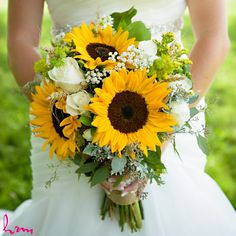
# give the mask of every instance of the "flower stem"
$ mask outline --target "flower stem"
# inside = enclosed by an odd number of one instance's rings
[[[142,222],[144,218],[143,209],[141,200],[139,200],[132,204],[128,205],[120,205],[115,203],[105,194],[102,205],[101,206],[101,214],[102,220],[104,220],[108,212],[108,214],[111,219],[114,215],[117,220],[119,225],[122,232],[124,231],[125,224],[127,224],[132,232],[136,232],[142,228],[143,224]]]

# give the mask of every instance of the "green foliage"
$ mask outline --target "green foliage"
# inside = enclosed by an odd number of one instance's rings
[[[142,41],[151,39],[151,33],[149,29],[142,23],[144,22],[138,21],[132,22],[132,18],[137,14],[137,10],[133,7],[128,10],[129,11],[121,12],[116,12],[110,15],[113,19],[113,25],[116,30],[117,30],[120,28],[129,32],[129,38],[134,38],[138,41]]]
[[[164,80],[168,80],[169,76],[177,74],[184,75],[188,78],[191,78],[190,73],[190,66],[191,62],[190,60],[183,57],[183,56],[187,54],[187,50],[181,48],[179,44],[175,42],[174,36],[171,32],[164,34],[161,41],[157,41],[157,40],[154,41],[157,47],[157,54],[158,58],[155,60],[153,65],[150,69],[149,75],[156,75],[157,79],[160,81]]]
[[[91,186],[94,186],[101,183],[107,179],[110,175],[110,171],[108,167],[106,166],[104,166],[96,170],[94,174],[92,176],[91,182]]]
[[[113,159],[111,164],[112,170],[113,173],[117,173],[124,170],[125,164],[126,166],[127,161],[126,157],[119,158],[117,157]]]
[[[47,59],[43,58],[42,59],[36,62],[34,66],[34,70],[37,74],[38,73],[42,74],[45,79],[46,77],[47,79],[48,75],[49,68],[46,62],[46,60]]]
[[[90,127],[92,122],[92,118],[84,115],[82,115],[81,117],[80,115],[79,121],[86,126],[89,126]]]
[[[154,179],[156,180],[157,184],[161,184],[162,182],[160,176],[165,171],[165,167],[163,163],[161,161],[161,152],[160,147],[156,147],[156,152],[148,150],[148,157],[144,156],[144,160],[143,160],[147,165],[149,168],[153,170],[152,174],[149,177],[151,180]]]
[[[112,14],[111,15],[112,19],[113,17],[113,25],[115,30],[116,28],[116,30],[120,27],[121,27],[122,24],[126,26],[130,24],[131,24],[132,20],[133,17],[137,14],[137,10],[133,7],[128,10],[124,12],[116,12]],[[124,27],[123,25],[122,29]]]
[[[148,151],[148,157],[145,157],[144,160],[150,168],[155,169],[153,170],[159,171],[160,174],[165,168],[162,162],[161,161],[161,152],[159,147],[157,147],[157,151],[156,152],[152,151]]]
[[[199,112],[199,110],[195,107],[194,107],[190,109],[190,114],[191,118],[198,114]]]
[[[197,141],[198,145],[204,154],[208,155],[209,153],[207,141],[207,138],[201,135],[198,135],[197,137]]]
[[[63,65],[63,59],[66,58],[67,54],[68,54],[69,50],[67,46],[55,46],[54,49],[53,53],[49,53],[50,57],[50,68],[57,67],[59,67]]]
[[[127,30],[129,31],[129,36],[130,38],[134,38],[138,41],[143,41],[151,39],[151,33],[149,29],[145,26],[143,22],[139,21],[137,21],[132,23],[127,26]]]

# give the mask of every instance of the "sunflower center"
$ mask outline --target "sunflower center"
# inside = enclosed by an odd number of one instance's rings
[[[53,125],[55,129],[59,136],[63,138],[68,139],[68,138],[64,136],[63,131],[63,129],[65,126],[60,127],[60,123],[66,118],[70,115],[63,112],[63,111],[57,108],[56,107],[54,103],[52,110],[52,117]]]
[[[87,45],[86,49],[89,55],[94,59],[100,57],[102,61],[104,61],[108,60],[109,56],[109,52],[113,52],[112,53],[116,52],[116,49],[113,47],[105,44],[97,43],[91,43]]]
[[[131,106],[125,106],[121,108],[122,114],[125,119],[131,119],[133,117],[134,113],[133,107]]]
[[[142,128],[146,123],[147,122],[148,114],[147,105],[144,98],[139,94],[135,92],[128,91],[124,91],[116,94],[108,108],[108,117],[114,129],[116,129],[123,133],[130,133],[135,132]]]

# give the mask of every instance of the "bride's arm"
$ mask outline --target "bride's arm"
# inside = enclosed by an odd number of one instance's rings
[[[193,86],[196,92],[200,93],[200,97],[204,96],[209,88],[213,79],[214,75],[219,67],[222,63],[225,57],[229,47],[229,41],[227,25],[226,6],[225,0],[188,0],[188,6],[194,34],[196,38],[196,42],[191,52],[190,58],[193,62],[192,68]]]
[[[30,81],[32,81],[34,76],[34,63],[39,59],[39,55],[36,51],[39,41],[43,11],[44,0],[9,0],[8,7],[8,52],[9,64],[12,71],[16,80],[19,85],[23,85]]]

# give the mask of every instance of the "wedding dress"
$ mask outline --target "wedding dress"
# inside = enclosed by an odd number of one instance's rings
[[[177,134],[176,139],[177,148],[181,159],[175,153],[171,144],[166,148],[162,158],[167,168],[167,173],[163,175],[164,185],[159,186],[155,183],[148,184],[145,191],[149,193],[147,199],[143,201],[145,213],[144,228],[135,235],[142,236],[236,236],[236,213],[225,196],[216,184],[204,171],[206,160],[205,155],[201,152],[193,135],[189,134]],[[45,152],[41,150],[43,140],[31,134],[31,164],[33,172],[33,182],[32,199],[24,202],[13,214],[8,213],[8,229],[12,229],[16,226],[32,229],[35,236],[111,236],[124,236],[133,235],[127,227],[122,234],[115,220],[106,219],[102,221],[99,215],[99,210],[103,195],[102,191],[99,186],[90,188],[87,177],[82,177],[79,181],[75,171],[77,167],[73,165],[61,164],[55,157],[51,161],[48,154],[49,148]],[[181,20],[187,3],[183,0],[94,0],[47,0],[48,5],[53,24],[53,32],[59,31],[67,24],[74,25],[79,24],[83,21],[88,22],[95,19],[97,15],[106,15],[116,11],[124,11],[133,6],[139,11],[135,18],[144,21],[152,30],[154,37],[159,37],[164,31],[172,31],[176,34],[177,40],[181,42],[180,34],[181,26]],[[196,130],[200,130],[204,124],[204,114],[200,114],[197,121],[192,122]],[[57,170],[57,177],[47,189],[44,184],[52,177],[55,170]],[[24,236],[30,233],[22,232],[16,234]],[[3,227],[0,222],[0,234]],[[4,214],[2,210],[0,217]],[[4,236],[10,233],[3,233]]]

